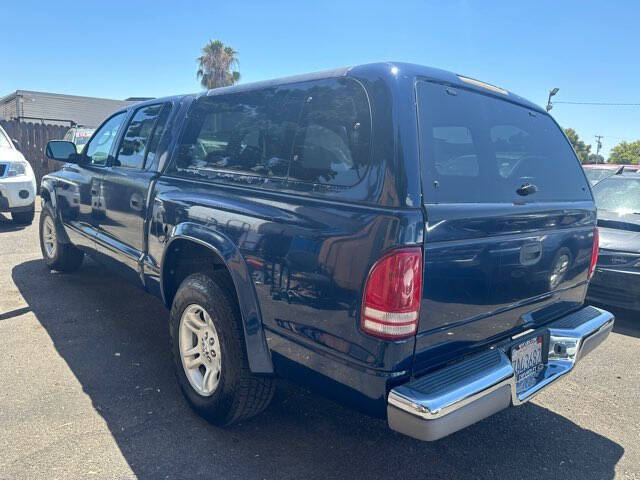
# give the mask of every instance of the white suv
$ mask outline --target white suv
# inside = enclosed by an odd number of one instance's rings
[[[16,149],[4,130],[0,126],[0,212],[10,212],[14,222],[22,224],[30,224],[34,218],[36,183],[33,170],[20,151]]]

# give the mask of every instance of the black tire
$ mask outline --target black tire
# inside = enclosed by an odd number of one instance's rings
[[[25,225],[29,225],[33,222],[35,214],[35,206],[32,206],[30,210],[21,212],[13,212],[11,215],[14,222],[18,224]]]
[[[47,202],[43,206],[40,216],[39,227],[39,234],[41,251],[44,259],[50,269],[63,272],[73,272],[81,267],[84,257],[84,253],[71,244],[59,242],[58,236],[55,237],[55,249],[54,253],[51,257],[45,248],[43,236],[43,230],[46,218],[50,218],[56,227],[56,219],[51,203]]]
[[[192,274],[182,282],[173,301],[170,316],[171,347],[177,379],[183,393],[188,402],[197,413],[215,425],[224,426],[255,416],[267,407],[273,396],[275,386],[273,378],[253,375],[250,370],[247,357],[241,318],[232,281],[224,270]],[[179,339],[179,326],[184,309],[193,304],[197,304],[206,310],[213,323],[218,334],[220,344],[221,368],[220,380],[214,393],[207,397],[200,395],[191,385],[184,370],[180,356]]]

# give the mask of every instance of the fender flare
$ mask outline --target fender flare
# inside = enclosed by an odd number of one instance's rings
[[[42,178],[40,187],[38,192],[41,197],[41,204],[44,205],[44,200],[41,195],[46,191],[51,202],[51,203],[55,218],[56,229],[59,242],[64,243],[71,243],[63,224],[62,219],[57,207],[57,199],[55,189],[55,180],[51,179],[46,176]]]
[[[162,257],[160,269],[161,274],[160,281],[163,301],[167,304],[167,299],[165,291],[165,258],[173,242],[180,239],[187,240],[197,243],[209,249],[222,260],[232,279],[236,292],[243,325],[247,355],[251,372],[258,374],[273,374],[274,370],[270,351],[267,344],[255,288],[246,263],[237,246],[227,237],[213,230],[192,222],[184,222],[174,227],[167,241]]]
[[[55,189],[52,180],[45,177],[43,177],[40,185],[39,194],[42,195],[46,191],[48,194],[52,204],[54,211],[56,211],[56,205],[57,201],[55,193]],[[44,203],[44,200],[41,201]]]

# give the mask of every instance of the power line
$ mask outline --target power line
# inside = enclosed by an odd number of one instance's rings
[[[603,135],[602,138],[612,140],[625,141],[630,142],[631,137],[625,137],[627,138],[613,136]]]
[[[563,104],[582,105],[586,105],[609,106],[640,106],[640,103],[621,103],[599,102],[589,102],[567,101],[554,101],[553,104]]]

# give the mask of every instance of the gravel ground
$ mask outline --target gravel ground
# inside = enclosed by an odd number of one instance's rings
[[[213,427],[191,412],[183,399],[174,380],[168,345],[167,312],[159,301],[122,281],[90,260],[74,275],[50,273],[42,262],[37,239],[37,223],[22,229],[0,214],[0,470],[1,478],[581,478],[640,478],[640,369],[640,315],[619,311],[614,334],[567,379],[550,387],[529,404],[508,410],[435,443],[418,442],[388,430],[384,421],[369,418],[283,381],[270,408],[258,418],[227,429]]]

